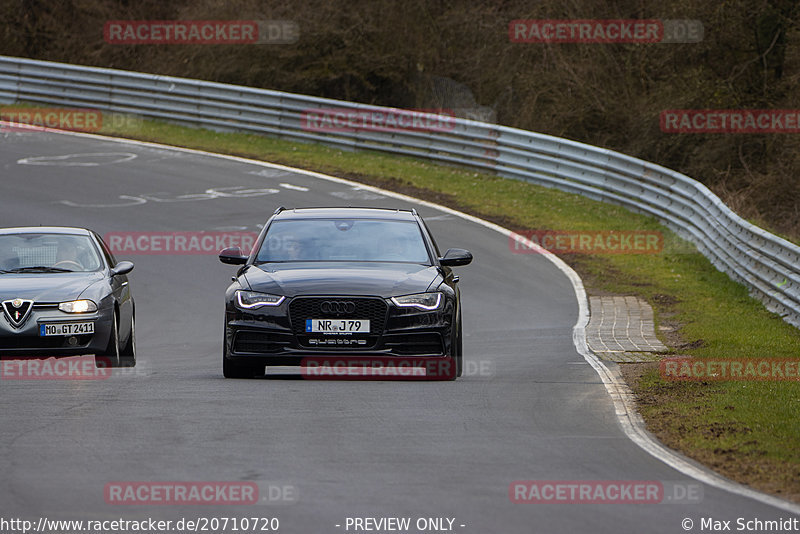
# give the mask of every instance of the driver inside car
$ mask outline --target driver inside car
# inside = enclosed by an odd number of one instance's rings
[[[67,269],[73,271],[82,271],[86,270],[80,259],[81,252],[74,243],[68,241],[60,243],[57,253],[57,261],[51,266],[55,268]]]

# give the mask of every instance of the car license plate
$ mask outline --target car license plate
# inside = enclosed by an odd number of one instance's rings
[[[370,320],[346,319],[307,319],[305,331],[311,333],[369,333],[370,329]]]
[[[94,322],[86,322],[84,323],[67,323],[45,324],[40,325],[40,337],[49,336],[66,336],[88,334],[94,334]]]

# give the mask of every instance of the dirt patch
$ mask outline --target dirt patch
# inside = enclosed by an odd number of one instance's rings
[[[655,294],[651,297],[653,302],[666,309],[673,311],[675,306],[680,302],[677,298],[671,295],[661,294]]]
[[[620,364],[621,374],[633,392],[648,430],[667,446],[707,466],[726,477],[760,491],[800,503],[800,467],[767,457],[765,451],[759,450],[757,441],[744,439],[752,430],[745,425],[735,421],[718,421],[702,424],[687,424],[687,418],[668,407],[678,403],[698,412],[705,410],[703,398],[715,394],[719,388],[711,383],[666,382],[641,386],[653,372],[658,372],[658,362]],[[743,439],[730,448],[719,447],[712,449],[699,448],[687,442],[698,437],[713,440],[730,437],[737,437]]]

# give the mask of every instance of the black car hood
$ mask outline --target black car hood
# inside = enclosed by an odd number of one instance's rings
[[[296,263],[275,263],[250,266],[246,269],[244,276],[251,289],[256,291],[293,297],[299,294],[316,295],[372,295],[387,298],[393,296],[423,292],[433,284],[437,286],[441,279],[438,269],[433,266],[404,263],[388,263],[298,262]]]
[[[35,302],[59,302],[77,299],[87,287],[103,278],[103,274],[96,272],[89,273],[73,273],[20,274],[12,273],[0,274],[0,301],[9,300],[16,298],[31,300]]]

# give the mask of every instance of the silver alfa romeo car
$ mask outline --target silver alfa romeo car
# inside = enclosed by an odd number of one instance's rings
[[[136,362],[135,345],[135,308],[127,275],[133,268],[133,263],[126,261],[117,262],[100,236],[88,229],[61,227],[22,227],[0,229],[0,305],[2,309],[0,323],[0,357],[55,357],[94,354],[98,366],[134,366]]]

